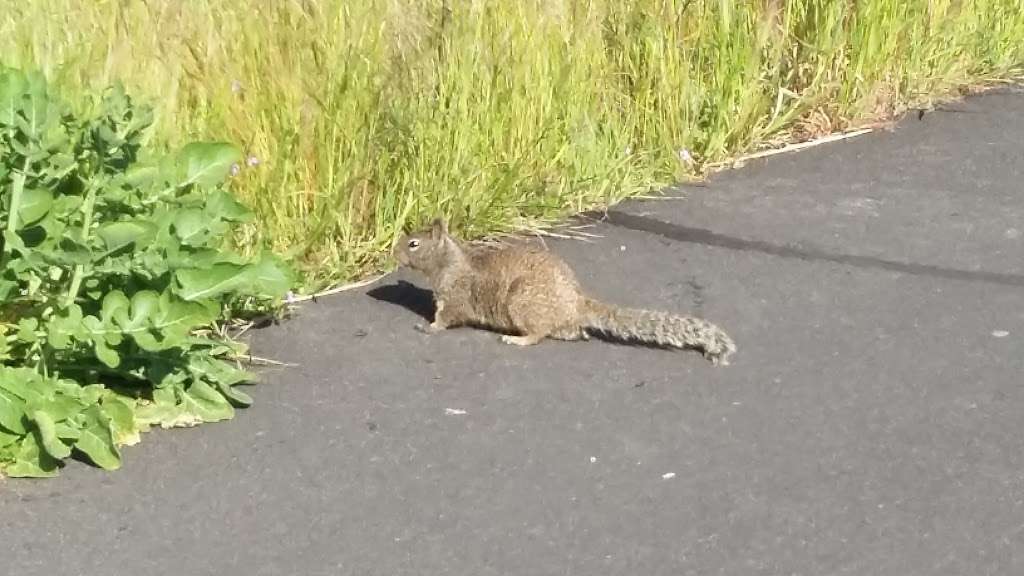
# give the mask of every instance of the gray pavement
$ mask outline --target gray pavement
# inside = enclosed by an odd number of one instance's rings
[[[763,160],[674,192],[675,199],[623,203],[593,227],[594,241],[550,241],[596,295],[624,304],[698,313],[726,327],[740,346],[732,367],[714,369],[698,355],[610,344],[550,342],[524,349],[502,345],[491,333],[462,329],[428,337],[413,330],[429,298],[415,274],[397,273],[373,287],[306,305],[297,319],[256,333],[253,351],[299,365],[269,372],[253,393],[257,403],[230,423],[148,434],[141,446],[125,449],[125,469],[112,475],[73,462],[56,481],[0,481],[0,568],[3,574],[346,575],[1007,575],[1024,574],[1024,120],[1024,94],[1009,90],[957,103],[884,132]]]

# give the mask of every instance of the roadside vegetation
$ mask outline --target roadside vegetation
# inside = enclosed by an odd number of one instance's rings
[[[589,0],[533,0],[498,2],[435,0],[386,0],[130,2],[64,0],[0,0],[0,52],[10,65],[38,66],[69,95],[91,93],[121,79],[132,93],[157,105],[156,144],[169,147],[208,137],[239,144],[251,164],[234,189],[258,217],[239,239],[245,249],[267,240],[277,253],[296,258],[309,288],[359,276],[382,265],[382,257],[400,229],[443,212],[461,232],[473,235],[533,226],[701,173],[706,165],[770,143],[809,137],[892,117],[906,108],[956,93],[959,88],[1013,75],[1024,60],[1024,11],[1019,0]]]
[[[292,284],[290,270],[271,253],[246,258],[229,250],[224,241],[234,226],[251,219],[251,214],[220,185],[243,159],[234,145],[194,142],[173,153],[153,156],[141,144],[153,116],[149,108],[138,106],[116,85],[76,115],[39,75],[0,68],[0,322],[0,473],[12,476],[55,476],[62,460],[76,454],[107,470],[121,466],[119,446],[134,443],[149,426],[183,426],[231,418],[235,408],[252,402],[237,386],[251,379],[237,362],[245,350],[217,328],[229,311],[257,310],[278,303]]]

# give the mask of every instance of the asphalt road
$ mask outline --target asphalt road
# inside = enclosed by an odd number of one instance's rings
[[[420,277],[393,275],[375,286],[306,305],[295,320],[256,333],[254,352],[299,365],[266,373],[266,382],[253,390],[257,403],[230,423],[148,434],[141,446],[125,449],[125,469],[112,475],[74,462],[54,481],[0,480],[0,573],[15,575],[554,575],[1024,575],[1024,94],[1010,90],[951,105],[883,132],[760,161],[675,192],[676,199],[623,203],[590,230],[598,239],[548,242],[571,262],[592,292],[619,303],[698,313],[726,327],[740,346],[732,366],[714,369],[698,355],[594,342],[548,342],[528,349],[501,345],[491,333],[463,329],[429,337],[413,330],[427,302]]]

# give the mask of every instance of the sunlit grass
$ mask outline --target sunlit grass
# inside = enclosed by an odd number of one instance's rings
[[[806,137],[897,114],[909,103],[925,101],[977,82],[1011,75],[1024,60],[1024,8],[1019,0],[654,0],[622,1],[523,0],[500,2],[433,0],[299,0],[272,2],[221,0],[158,2],[99,0],[0,0],[0,61],[43,68],[60,87],[83,93],[119,79],[159,107],[158,141],[171,145],[195,138],[224,139],[242,144],[253,163],[239,174],[235,189],[259,214],[259,224],[242,243],[264,242],[297,258],[312,285],[352,277],[375,267],[399,230],[442,212],[469,235],[511,229],[608,203],[699,172],[702,166],[772,140]]]

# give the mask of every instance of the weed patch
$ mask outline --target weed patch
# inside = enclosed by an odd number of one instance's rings
[[[0,403],[0,471],[11,476],[53,476],[63,460],[76,452],[106,470],[120,467],[119,445],[132,444],[149,425],[181,426],[232,418],[234,407],[248,405],[251,399],[235,386],[252,378],[230,358],[242,352],[240,345],[218,337],[208,329],[228,309],[270,305],[287,291],[292,281],[290,270],[269,253],[247,258],[223,248],[232,228],[251,219],[251,214],[221,184],[243,157],[231,144],[194,142],[172,154],[148,156],[143,142],[152,121],[152,110],[135,105],[119,86],[106,91],[87,113],[76,114],[50,89],[42,75],[0,68]]]
[[[268,242],[277,253],[295,257],[309,288],[357,276],[382,266],[388,248],[401,230],[443,213],[462,234],[474,235],[538,225],[682,179],[701,176],[705,166],[771,144],[808,138],[894,117],[908,107],[955,94],[962,87],[1013,75],[1024,59],[1024,13],[1019,0],[699,0],[454,2],[449,0],[327,0],[309,3],[201,0],[194,2],[82,2],[78,0],[0,0],[0,52],[28,66],[39,66],[72,94],[122,78],[133,92],[155,99],[159,111],[157,141],[169,147],[208,136],[242,144],[249,161],[234,190],[254,209],[259,225],[243,225],[239,244],[245,251]]]

